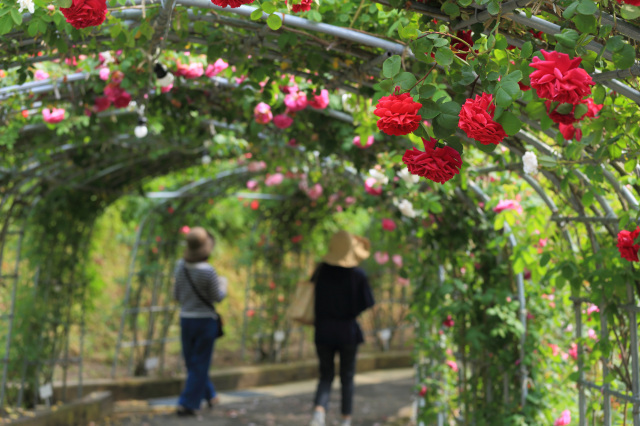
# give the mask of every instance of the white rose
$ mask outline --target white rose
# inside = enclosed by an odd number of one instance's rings
[[[537,158],[534,152],[527,151],[522,157],[523,165],[523,169],[525,173],[533,175],[538,172],[538,163]]]
[[[18,3],[20,7],[18,12],[22,12],[26,8],[30,13],[34,13],[35,4],[34,4],[33,0],[18,0]]]
[[[417,216],[418,212],[414,210],[413,206],[411,202],[403,198],[397,206],[401,213],[405,216],[410,218],[414,218]]]
[[[375,169],[370,169],[369,171],[369,175],[375,179],[378,184],[385,185],[388,183],[388,177],[383,173]]]
[[[204,155],[201,160],[203,165],[209,165],[211,163],[212,159],[209,155]]]
[[[397,173],[398,176],[405,181],[408,185],[412,185],[418,183],[420,178],[420,176],[415,175],[411,174],[408,170],[408,168],[404,168]]]

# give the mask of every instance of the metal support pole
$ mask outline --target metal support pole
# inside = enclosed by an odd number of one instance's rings
[[[640,386],[639,361],[637,314],[635,310],[629,310],[630,350],[631,356],[632,378],[632,396],[637,399],[640,395]],[[634,426],[640,426],[640,403],[636,401],[633,405],[632,417]],[[634,290],[630,283],[627,283],[627,295],[629,304],[636,306]]]

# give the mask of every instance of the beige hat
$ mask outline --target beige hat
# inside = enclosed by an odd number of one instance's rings
[[[323,259],[325,263],[336,266],[349,268],[358,266],[359,263],[369,257],[370,253],[370,243],[368,239],[350,234],[346,231],[342,230],[332,236],[329,246],[328,252]]]
[[[187,246],[184,253],[184,260],[187,262],[196,262],[205,261],[210,255],[214,245],[214,240],[211,234],[202,227],[195,227],[190,229],[186,236]]]

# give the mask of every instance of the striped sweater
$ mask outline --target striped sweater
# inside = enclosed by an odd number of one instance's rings
[[[189,263],[181,259],[177,263],[174,275],[175,280],[173,296],[181,305],[181,317],[190,318],[197,318],[216,317],[216,313],[211,306],[214,302],[219,302],[223,300],[226,295],[226,286],[222,284],[220,279],[217,274],[215,268],[206,262],[193,263]],[[211,304],[206,306],[194,292],[187,278],[184,268],[187,268],[194,285],[201,296]]]

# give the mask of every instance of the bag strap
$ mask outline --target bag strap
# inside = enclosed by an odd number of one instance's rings
[[[183,270],[191,287],[192,291],[193,291],[202,303],[211,308],[216,315],[217,315],[217,313],[213,305],[205,299],[195,286],[195,285],[186,266],[183,266]]]

